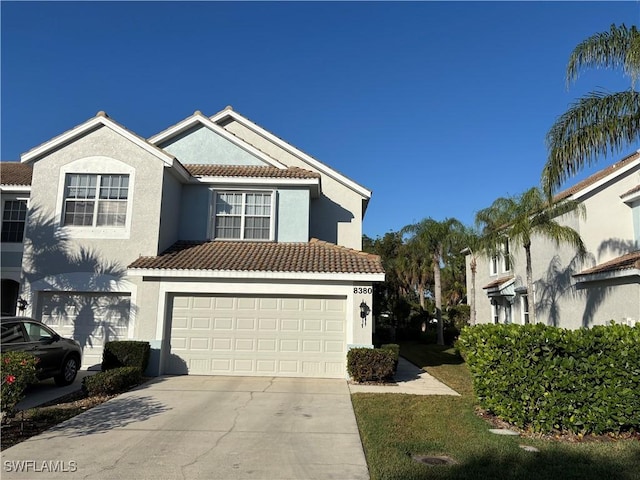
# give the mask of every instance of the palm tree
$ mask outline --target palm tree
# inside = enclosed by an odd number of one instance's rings
[[[441,221],[437,221],[431,218],[427,218],[418,223],[406,226],[402,229],[403,233],[413,234],[411,240],[421,254],[430,259],[432,264],[437,325],[437,341],[439,345],[444,345],[444,332],[442,318],[442,302],[441,269],[445,264],[456,239],[462,235],[464,227],[458,220],[451,218]]]
[[[596,34],[581,42],[573,51],[570,56],[566,74],[567,84],[574,82],[582,70],[588,68],[611,68],[622,67],[624,73],[631,77],[631,87],[628,91],[608,93],[601,91],[594,91],[580,98],[562,115],[556,121],[547,134],[548,159],[542,174],[542,186],[548,197],[566,180],[587,165],[595,163],[599,155],[605,156],[609,153],[614,154],[623,148],[640,139],[640,95],[635,89],[635,82],[640,74],[640,34],[634,25],[629,29],[623,24],[618,27],[614,25],[610,26],[610,31]]]
[[[535,306],[533,302],[533,283],[531,253],[532,237],[538,234],[558,244],[565,243],[574,247],[581,258],[587,253],[579,233],[570,227],[562,225],[555,219],[565,214],[571,213],[584,215],[584,206],[574,201],[563,201],[556,203],[548,203],[547,198],[539,188],[534,187],[515,197],[502,197],[495,200],[491,206],[478,212],[476,216],[476,223],[481,230],[487,245],[487,251],[494,255],[498,253],[507,239],[514,248],[523,247],[525,251],[527,292],[532,306],[530,314],[531,323],[535,323]]]
[[[471,278],[470,292],[468,292],[468,301],[470,308],[470,318],[469,322],[471,326],[475,325],[477,320],[476,315],[476,284],[477,262],[478,257],[484,254],[487,250],[484,237],[474,228],[466,227],[464,234],[464,242],[465,248],[460,252],[471,257],[469,263]]]

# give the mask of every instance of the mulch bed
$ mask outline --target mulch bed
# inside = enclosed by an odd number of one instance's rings
[[[0,450],[4,450],[25,440],[41,433],[66,420],[75,416],[112,398],[117,395],[106,395],[88,396],[80,390],[35,408],[18,412],[15,416],[2,425],[0,439],[1,446]]]
[[[533,432],[528,430],[519,428],[503,420],[491,413],[481,408],[476,408],[476,414],[490,424],[492,428],[507,429],[515,431],[519,433],[521,437],[526,438],[540,439],[565,442],[573,443],[592,442],[613,442],[623,440],[634,439],[640,441],[640,432],[625,432],[618,434],[608,434],[598,435],[590,434],[584,435],[567,432],[556,431],[546,434]]]

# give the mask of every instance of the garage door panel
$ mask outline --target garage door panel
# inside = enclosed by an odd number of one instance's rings
[[[171,331],[171,354],[180,357],[187,366],[190,374],[219,375],[255,375],[331,377],[344,378],[346,365],[345,316],[345,298],[297,297],[209,297],[205,300],[196,296],[175,296],[173,304],[173,317],[186,317],[190,319],[187,323],[173,321]],[[183,309],[184,305],[211,305],[206,315],[203,309]],[[221,315],[218,306],[222,306],[226,315]],[[167,373],[184,373],[172,371],[169,365]],[[251,317],[246,316],[247,311],[254,313]],[[185,343],[184,338],[193,340]]]

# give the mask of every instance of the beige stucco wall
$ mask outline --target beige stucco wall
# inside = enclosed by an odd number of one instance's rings
[[[619,196],[640,184],[640,165],[617,178],[615,182],[594,190],[580,199],[586,210],[585,219],[570,214],[561,219],[561,223],[570,226],[579,232],[585,244],[588,254],[584,261],[575,258],[575,250],[566,245],[558,246],[554,243],[539,237],[534,238],[532,244],[532,261],[537,322],[568,328],[577,328],[609,323],[612,319],[617,322],[640,321],[640,280],[636,277],[604,284],[592,282],[577,285],[575,274],[639,248],[634,233],[632,208],[621,200]],[[497,279],[512,275],[516,278],[514,287],[526,287],[524,249],[511,246],[514,259],[511,271],[490,276],[488,259],[484,256],[478,259],[476,279],[476,310],[478,323],[492,323],[492,312],[487,292],[482,287]],[[512,318],[515,323],[521,323],[522,317],[520,295],[512,297]],[[470,256],[467,256],[467,290],[471,292]],[[501,315],[500,322],[505,320]]]
[[[25,251],[23,261],[23,291],[30,296],[32,283],[35,290],[43,288],[88,291],[96,290],[95,283],[101,276],[105,277],[99,284],[106,285],[108,281],[125,283],[126,267],[140,255],[157,255],[164,164],[160,159],[107,127],[100,127],[71,143],[48,154],[34,163],[30,207],[30,217],[25,235]],[[128,227],[116,229],[98,229],[61,226],[61,219],[65,173],[130,173]],[[57,284],[56,278],[62,275],[66,278],[64,284]],[[85,256],[84,261],[75,261],[82,251]],[[29,303],[34,303],[38,299],[32,298]]]
[[[322,195],[319,199],[311,199],[309,236],[347,247],[360,250],[362,246],[363,197],[350,188],[325,174],[322,174],[321,184],[322,188]],[[223,127],[235,135],[284,164],[322,173],[297,157],[263,137],[237,122],[231,122]]]

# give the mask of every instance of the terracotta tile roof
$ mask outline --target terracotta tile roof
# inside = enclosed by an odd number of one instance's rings
[[[640,158],[640,152],[635,152],[628,156],[604,169],[599,171],[556,195],[556,201],[564,199],[575,194],[611,174],[632,162]]]
[[[358,251],[315,239],[307,243],[283,243],[235,241],[178,242],[161,254],[154,257],[140,257],[127,268],[155,269],[234,271],[333,273],[385,273],[379,256]]]
[[[282,178],[305,179],[315,179],[320,178],[320,174],[315,172],[296,167],[292,167],[284,169],[266,166],[247,166],[225,165],[186,165],[185,163],[184,167],[192,176],[203,177],[201,176],[220,177],[242,177],[265,178]]]
[[[491,282],[482,288],[485,289],[495,288],[500,286],[506,283],[514,278],[514,276],[510,276],[506,277],[503,277]]]
[[[604,263],[583,271],[575,275],[576,276],[608,272],[636,269],[640,269],[640,250],[636,250],[636,251],[626,254]]]
[[[32,166],[18,162],[0,162],[0,184],[4,185],[27,186],[31,186],[32,174]]]
[[[638,185],[626,192],[621,195],[621,197],[624,197],[640,191],[640,184]]]

